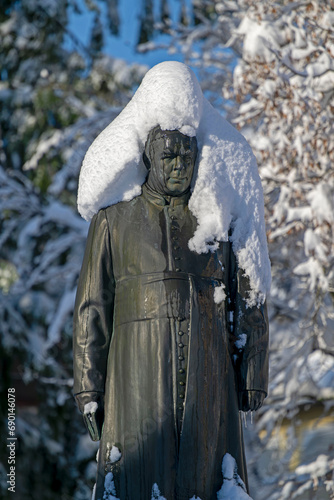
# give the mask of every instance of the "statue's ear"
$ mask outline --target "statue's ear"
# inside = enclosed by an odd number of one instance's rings
[[[146,149],[145,147],[143,154],[143,161],[148,171],[150,170],[151,166],[151,165],[148,155],[146,153]]]

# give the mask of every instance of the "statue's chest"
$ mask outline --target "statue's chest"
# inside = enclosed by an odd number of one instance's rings
[[[194,233],[197,225],[196,220],[186,207],[178,206],[174,207],[168,206],[159,209],[151,204],[137,204],[137,210],[133,210],[128,214],[121,214],[115,220],[114,226],[111,230],[111,244],[115,279],[128,275],[148,274],[166,272],[193,274],[199,276],[223,279],[223,269],[226,265],[227,257],[224,244],[214,253],[198,254],[190,250],[188,244]]]

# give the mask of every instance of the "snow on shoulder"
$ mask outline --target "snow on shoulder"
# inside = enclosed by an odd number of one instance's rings
[[[79,178],[78,209],[83,218],[90,220],[99,209],[123,201],[128,201],[139,195],[147,174],[142,158],[142,154],[149,131],[158,125],[164,130],[178,130],[187,136],[197,136],[199,151],[192,186],[192,193],[189,203],[189,208],[198,220],[198,226],[193,237],[189,242],[189,248],[195,252],[202,253],[216,250],[220,241],[227,241],[229,229],[233,229],[231,239],[240,268],[244,269],[250,280],[251,292],[247,305],[252,306],[263,303],[270,288],[271,277],[265,230],[263,193],[255,158],[245,138],[214,109],[203,95],[198,80],[190,68],[180,62],[163,62],[149,70],[133,98],[119,115],[102,131],[89,148],[84,159]]]

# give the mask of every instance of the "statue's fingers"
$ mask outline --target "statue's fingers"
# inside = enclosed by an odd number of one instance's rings
[[[92,423],[91,414],[89,413],[84,413],[83,416],[84,422],[89,433],[90,434],[92,434],[93,430]]]
[[[264,394],[262,393],[258,393],[257,396],[256,406],[256,410],[258,410],[263,404],[264,398]]]
[[[99,439],[99,433],[98,431],[95,412],[90,414],[90,412],[85,414],[84,413],[84,418],[86,425],[88,431],[92,440],[94,441],[98,441]]]
[[[92,427],[93,431],[92,438],[94,441],[98,441],[100,438],[99,428],[97,422],[96,415],[94,412],[92,415]]]
[[[95,441],[99,440],[99,433],[97,424],[95,416],[95,414],[94,413],[94,417],[92,421],[93,437],[94,442]]]

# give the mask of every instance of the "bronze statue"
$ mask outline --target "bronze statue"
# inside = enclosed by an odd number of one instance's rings
[[[177,130],[163,130],[157,125],[148,134],[143,157],[148,173],[141,194],[130,201],[123,201],[100,210],[92,219],[76,299],[74,326],[74,393],[92,439],[101,439],[95,499],[146,500],[161,498],[168,500],[189,500],[195,496],[203,500],[215,500],[222,483],[222,462],[227,452],[236,460],[239,475],[247,486],[247,478],[240,411],[258,410],[267,394],[268,358],[268,326],[265,303],[249,307],[246,300],[250,290],[249,279],[238,265],[231,241],[220,241],[215,250],[200,254],[190,250],[188,243],[197,228],[197,220],[188,207],[191,185],[198,148],[196,137],[190,137]],[[224,290],[223,301],[215,299],[215,290],[220,287]]]

